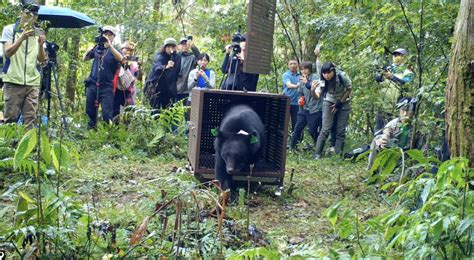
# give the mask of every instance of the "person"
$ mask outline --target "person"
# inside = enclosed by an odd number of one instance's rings
[[[299,96],[298,95],[298,91],[299,87],[298,86],[300,75],[298,72],[298,62],[295,58],[288,61],[288,71],[285,72],[282,77],[283,85],[283,94],[290,97],[290,105],[289,109],[290,111],[291,129],[291,133],[295,130],[298,114],[299,109],[298,100]]]
[[[416,100],[410,97],[406,97],[401,99],[397,106],[399,109],[399,116],[388,123],[385,126],[382,133],[376,136],[373,140],[370,146],[371,152],[369,156],[367,170],[370,170],[377,155],[380,150],[389,147],[399,147],[407,151],[410,147],[410,143],[413,133],[413,128],[411,122],[413,118],[416,106]]]
[[[188,38],[182,38],[179,43],[179,47],[180,51],[178,53],[181,59],[181,67],[178,78],[177,83],[177,93],[176,102],[183,99],[187,99],[191,90],[188,87],[188,78],[192,69],[196,68],[197,63],[197,59],[200,53],[198,48],[195,46],[191,36],[188,36]],[[193,52],[189,52],[190,49]]]
[[[315,159],[320,159],[324,145],[324,144],[331,130],[335,117],[337,117],[336,126],[336,135],[335,150],[336,154],[341,154],[345,138],[346,128],[351,110],[350,101],[350,97],[352,90],[352,82],[348,75],[344,72],[336,68],[335,64],[331,62],[327,62],[322,65],[321,72],[321,81],[316,81],[315,85],[321,89],[317,96],[324,96],[324,99],[322,107],[322,129],[317,139],[315,154]]]
[[[28,0],[24,0],[20,2],[21,10],[20,19],[16,23],[7,25],[3,29],[1,42],[3,42],[4,54],[6,61],[3,69],[4,95],[4,119],[6,123],[17,122],[21,113],[24,125],[29,129],[33,128],[36,113],[38,108],[39,93],[39,89],[41,82],[40,72],[37,68],[39,62],[43,62],[47,59],[43,45],[46,40],[45,34],[36,35],[34,25],[38,17],[39,5],[34,1]]]
[[[188,82],[188,89],[197,88],[206,88],[211,89],[215,88],[216,79],[215,72],[207,68],[210,60],[209,54],[205,53],[201,53],[198,57],[198,62],[197,60],[198,67],[192,70],[189,74],[187,82]],[[191,94],[189,94],[189,102],[191,102]]]
[[[292,134],[290,147],[291,151],[295,149],[301,134],[307,125],[310,135],[316,144],[322,120],[321,115],[322,105],[321,98],[316,95],[317,83],[312,83],[320,78],[316,74],[312,74],[312,63],[308,62],[303,62],[301,65],[301,74],[298,84],[297,82],[298,89],[298,93],[303,104],[300,107],[298,114],[296,126]]]
[[[176,52],[177,41],[173,38],[166,38],[161,49],[160,49],[155,56],[154,62],[151,70],[147,78],[147,82],[144,90],[153,109],[158,109],[165,108],[172,104],[173,100],[175,100],[177,93],[177,81],[181,67],[180,59]]]
[[[126,106],[135,104],[135,81],[142,81],[142,75],[141,64],[134,55],[136,46],[134,42],[129,41],[125,41],[121,46],[121,50],[125,59],[123,63],[119,73],[117,76],[120,76],[120,73],[126,73],[127,69],[129,71],[133,78],[132,78],[129,86],[123,86],[119,88],[115,89],[113,107],[113,118],[116,118],[120,113],[120,108],[121,106],[125,107]],[[119,85],[123,84],[119,79],[117,83]]]
[[[102,109],[102,118],[104,122],[111,122],[113,119],[113,112],[114,94],[113,83],[116,72],[117,73],[124,58],[120,51],[115,48],[113,44],[116,35],[116,31],[114,27],[107,25],[102,28],[103,32],[104,40],[103,47],[101,44],[97,44],[84,54],[84,61],[88,61],[92,59],[93,61],[89,77],[85,80],[86,92],[86,114],[88,115],[89,119],[88,125],[89,129],[95,129],[97,126],[99,103]]]
[[[256,91],[256,89],[259,77],[259,74],[255,74],[243,72],[243,63],[245,58],[245,54],[244,56],[246,45],[245,39],[242,35],[242,41],[238,45],[241,51],[237,51],[239,48],[234,48],[234,45],[226,45],[226,55],[222,64],[221,69],[222,73],[226,74],[225,79],[222,84],[221,89],[225,90]]]
[[[375,130],[377,131],[383,128],[387,118],[391,118],[395,107],[399,100],[409,92],[409,84],[413,81],[414,73],[407,64],[407,49],[399,48],[392,52],[392,64],[384,69],[382,73],[376,76],[376,81],[382,83],[382,87],[379,95],[384,97],[383,107],[376,113],[376,125]]]

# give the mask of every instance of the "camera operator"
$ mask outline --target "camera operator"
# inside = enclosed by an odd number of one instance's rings
[[[113,108],[114,94],[113,83],[114,77],[120,67],[120,65],[124,58],[120,52],[112,45],[116,34],[115,28],[111,26],[104,26],[101,30],[101,35],[96,38],[96,45],[85,54],[84,61],[93,60],[90,74],[88,78],[85,82],[86,88],[86,112],[89,118],[89,122],[88,125],[90,129],[95,129],[97,125],[97,121],[99,104],[101,104],[103,121],[108,122],[112,121],[113,117]]]
[[[243,72],[243,63],[245,58],[244,56],[246,45],[245,38],[238,32],[233,38],[233,44],[227,45],[225,49],[226,53],[221,69],[222,73],[227,74],[227,76],[220,89],[227,90],[239,90],[256,91],[256,87],[258,82],[259,74],[255,74]]]
[[[1,40],[4,44],[4,55],[6,59],[5,65],[3,69],[5,73],[3,78],[4,84],[4,101],[5,99],[4,111],[5,123],[17,122],[21,111],[25,125],[28,129],[33,127],[35,116],[38,106],[38,102],[39,90],[41,79],[40,73],[37,68],[38,62],[43,62],[47,59],[43,46],[46,39],[44,35],[35,35],[35,30],[34,25],[38,17],[39,6],[33,0],[24,0],[20,2],[21,12],[20,18],[15,24],[11,24],[4,27]]]
[[[144,91],[149,101],[151,106],[155,109],[165,108],[169,106],[176,97],[177,93],[177,81],[181,67],[181,60],[176,51],[177,41],[173,38],[166,38],[160,50],[156,54],[152,68],[147,78]]]
[[[191,90],[188,86],[188,78],[191,70],[196,68],[197,62],[197,58],[200,54],[199,50],[194,44],[192,35],[186,38],[182,38],[179,43],[179,51],[178,53],[181,58],[181,67],[179,75],[177,82],[177,95],[176,102],[183,99],[187,99]],[[191,50],[193,52],[188,52]]]
[[[116,116],[120,114],[120,108],[121,106],[125,107],[126,106],[135,104],[135,84],[136,80],[142,81],[141,61],[137,60],[139,58],[134,56],[136,43],[129,41],[125,41],[121,46],[121,50],[124,56],[124,60],[120,69],[119,75],[119,79],[117,83],[117,89],[115,90],[113,106],[113,117],[116,118]],[[122,83],[121,76],[125,78],[127,72],[132,77],[126,79]],[[127,86],[123,85],[127,83]]]
[[[383,87],[380,94],[383,96],[386,101],[383,110],[378,112],[376,122],[376,131],[382,129],[387,119],[393,116],[394,109],[399,100],[408,94],[409,89],[408,85],[412,82],[415,73],[410,69],[406,63],[407,55],[408,53],[406,49],[400,48],[392,52],[392,64],[383,68],[375,78],[376,81],[382,83]]]

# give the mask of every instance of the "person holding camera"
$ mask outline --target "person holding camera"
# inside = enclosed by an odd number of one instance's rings
[[[125,41],[121,46],[121,50],[124,56],[124,60],[121,67],[118,75],[117,86],[114,94],[113,117],[116,118],[120,113],[120,106],[124,107],[130,105],[135,105],[135,83],[137,80],[142,81],[142,72],[141,67],[142,63],[138,61],[138,57],[134,56],[136,43],[129,41]]]
[[[4,117],[6,123],[17,122],[21,113],[23,117],[23,122],[27,129],[31,129],[34,124],[35,115],[38,108],[39,90],[41,79],[40,73],[37,67],[39,63],[43,62],[47,59],[43,45],[46,39],[44,34],[39,35],[38,30],[34,28],[38,15],[39,7],[34,0],[24,0],[20,2],[21,12],[20,19],[14,24],[7,25],[3,29],[1,42],[3,43],[6,61],[3,69],[4,73],[3,79],[4,85]]]
[[[391,147],[398,147],[404,150],[410,149],[410,142],[412,138],[413,132],[412,120],[413,118],[417,103],[416,99],[410,97],[406,97],[401,99],[397,106],[399,109],[399,116],[387,123],[383,129],[382,133],[376,136],[373,140],[370,146],[371,152],[368,159],[368,163],[367,170],[370,170],[376,157],[380,150]]]
[[[215,76],[215,72],[207,68],[210,60],[208,53],[203,53],[198,56],[198,67],[194,69],[189,73],[188,82],[188,89],[197,88],[204,88],[211,89],[215,88],[216,77]],[[191,95],[189,95],[189,101],[191,101]]]
[[[334,122],[336,123],[336,131],[335,154],[342,154],[343,145],[345,140],[345,134],[351,108],[350,105],[350,95],[352,91],[352,83],[348,75],[344,72],[337,69],[334,63],[330,62],[325,62],[321,68],[321,81],[315,81],[315,86],[320,88],[321,90],[315,93],[320,97],[324,97],[322,108],[322,128],[317,140],[315,154],[315,159],[319,159],[321,156],[324,144],[330,132]],[[334,121],[336,117],[338,121]]]
[[[97,126],[99,103],[102,108],[102,117],[104,122],[110,122],[113,120],[114,84],[114,78],[120,67],[121,63],[124,59],[123,55],[112,44],[116,35],[116,31],[114,27],[106,25],[101,30],[101,36],[96,38],[96,45],[85,54],[84,61],[94,60],[93,61],[90,74],[87,80],[85,80],[86,92],[86,114],[88,115],[89,119],[88,125],[89,129],[95,129]]]
[[[316,92],[317,88],[317,84],[312,83],[320,78],[316,74],[312,74],[312,62],[302,62],[301,67],[301,75],[297,84],[298,88],[297,91],[300,96],[299,105],[300,108],[298,112],[296,125],[292,133],[290,147],[291,151],[295,149],[298,141],[305,127],[308,126],[309,133],[315,143],[316,143],[321,125],[322,120],[321,115],[322,105],[321,98],[317,96]]]
[[[144,91],[153,109],[159,109],[168,107],[175,99],[177,95],[177,81],[181,67],[181,60],[176,51],[177,43],[174,38],[166,38],[160,50],[156,54],[152,68],[147,78]]]
[[[406,95],[409,90],[409,84],[413,81],[414,73],[407,64],[407,49],[399,48],[392,52],[392,64],[383,68],[381,73],[378,74],[375,78],[376,82],[382,83],[382,87],[380,95],[384,96],[385,100],[383,109],[377,113],[376,126],[376,131],[383,128],[387,118],[392,117],[395,106],[402,97]]]
[[[244,56],[246,46],[245,37],[239,34],[239,41],[231,45],[227,45],[225,49],[226,55],[220,70],[227,75],[225,79],[222,84],[221,89],[225,90],[256,91],[256,87],[258,82],[259,74],[255,74],[243,72],[243,63],[245,58],[245,54]]]
[[[188,86],[188,78],[192,69],[196,68],[197,63],[197,59],[200,53],[198,48],[194,44],[192,35],[186,38],[182,38],[179,43],[179,51],[178,53],[180,57],[181,61],[181,67],[178,78],[177,83],[177,96],[176,101],[184,99],[188,99],[191,90]]]

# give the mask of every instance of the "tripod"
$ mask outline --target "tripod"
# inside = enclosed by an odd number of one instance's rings
[[[57,69],[55,55],[51,55],[51,57],[47,64],[43,69],[43,73],[42,84],[41,89],[45,95],[47,99],[47,117],[49,122],[50,117],[51,105],[51,75],[53,75],[55,85],[56,93],[59,102],[61,114],[61,118],[65,128],[67,130],[68,127],[64,111],[64,107],[62,97],[59,86],[57,75]]]
[[[221,84],[221,89],[230,90],[234,90],[236,81],[239,64],[239,60],[235,53],[234,53],[230,55],[229,56],[230,61],[228,63],[228,67],[226,75],[223,78]],[[232,82],[231,89],[229,89],[229,87],[227,83],[227,80],[232,71],[232,66],[235,65]]]

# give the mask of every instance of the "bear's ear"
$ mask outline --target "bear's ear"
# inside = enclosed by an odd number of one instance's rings
[[[253,131],[249,136],[250,145],[251,144],[258,144],[260,141],[260,137],[257,131]]]

